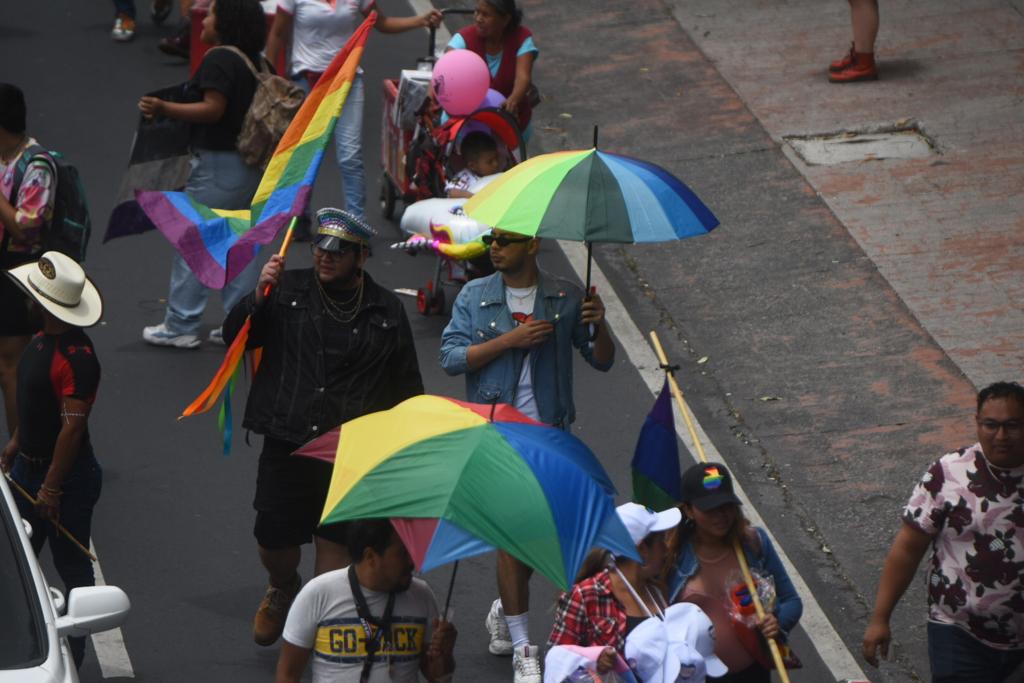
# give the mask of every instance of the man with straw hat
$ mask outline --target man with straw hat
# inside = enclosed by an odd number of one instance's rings
[[[39,260],[5,272],[24,291],[42,314],[43,328],[31,340],[22,355],[17,370],[18,425],[0,457],[0,466],[20,488],[32,495],[35,500],[18,499],[21,516],[33,526],[32,545],[37,554],[49,539],[55,567],[68,592],[77,587],[95,585],[91,559],[74,541],[59,533],[58,523],[82,546],[89,547],[93,509],[101,491],[102,473],[90,443],[87,421],[100,380],[100,366],[91,340],[82,329],[93,325],[102,317],[102,297],[78,263],[61,252],[46,251]],[[77,667],[84,658],[85,638],[70,637],[68,642]]]
[[[303,544],[315,541],[317,575],[349,564],[344,525],[318,526],[331,478],[332,464],[292,455],[299,447],[346,421],[393,406],[423,390],[411,329],[402,304],[394,294],[377,284],[364,270],[374,229],[349,212],[325,207],[316,213],[318,231],[312,243],[313,268],[284,271],[284,257],[274,255],[263,268],[256,290],[237,304],[223,324],[225,341],[231,344],[247,316],[252,316],[248,346],[263,348],[262,359],[252,383],[243,421],[244,428],[264,436],[254,503],[257,512],[254,530],[261,560],[269,575],[269,586],[254,620],[254,642],[268,647],[280,637],[288,610],[302,583],[297,572]]]

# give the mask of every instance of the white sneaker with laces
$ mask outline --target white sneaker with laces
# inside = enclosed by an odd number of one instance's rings
[[[165,346],[186,349],[195,349],[200,346],[201,340],[195,335],[184,334],[184,335],[175,334],[167,329],[164,323],[158,325],[145,327],[143,331],[143,339],[148,343],[159,346]]]
[[[510,656],[513,652],[513,646],[510,633],[505,619],[505,615],[501,605],[501,600],[497,599],[493,602],[485,621],[485,626],[489,632],[490,638],[488,649],[491,654],[499,656]]]
[[[208,337],[209,342],[221,345],[225,345],[223,337],[223,332],[222,327],[218,327],[210,330]]]
[[[526,645],[515,649],[513,656],[514,678],[514,683],[542,683],[542,674],[539,647],[534,645]]]

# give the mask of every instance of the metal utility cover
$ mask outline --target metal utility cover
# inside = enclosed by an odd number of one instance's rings
[[[783,137],[785,141],[808,165],[833,165],[850,162],[890,159],[907,159],[924,158],[938,153],[933,144],[916,126],[911,128],[865,131],[845,131],[831,134]]]

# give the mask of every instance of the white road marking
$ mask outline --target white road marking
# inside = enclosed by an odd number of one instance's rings
[[[828,619],[810,589],[760,515],[738,481],[734,480],[736,493],[743,502],[745,514],[752,523],[765,529],[777,551],[805,607],[800,623],[823,661],[836,679],[866,679],[864,673]],[[607,321],[630,360],[654,396],[663,386],[664,374],[646,335],[642,334],[597,263],[593,262],[591,269],[591,280],[605,304]],[[581,243],[558,242],[580,280],[585,277],[587,255],[585,247]],[[722,462],[729,467],[729,462],[724,458],[707,435],[691,410],[691,417],[709,460]],[[681,418],[676,416],[676,432],[691,453],[697,453],[692,440]]]
[[[865,674],[830,622],[808,586],[746,494],[739,482],[735,482],[736,493],[744,503],[745,512],[752,523],[765,529],[805,605],[800,623],[823,661],[836,679],[866,679]],[[664,375],[646,335],[642,334],[598,265],[595,261],[591,270],[591,280],[598,288],[606,308],[606,317],[630,360],[654,396],[662,389]],[[580,243],[558,242],[580,280],[584,280],[586,267],[586,249]],[[709,459],[729,464],[709,439],[694,414],[690,411],[696,429]],[[677,434],[692,453],[696,452],[693,442],[681,419],[676,419]],[[415,13],[424,14],[434,7],[429,0],[408,0]],[[452,35],[442,23],[437,32],[437,45],[443,48]]]
[[[91,635],[93,645],[103,678],[134,678],[134,673],[124,641],[122,632],[120,627]],[[106,585],[98,559],[93,565],[96,585]],[[90,543],[90,549],[94,556],[98,558],[98,554],[93,543]]]

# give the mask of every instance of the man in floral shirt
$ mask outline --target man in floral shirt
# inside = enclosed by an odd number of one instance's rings
[[[877,649],[886,656],[891,637],[889,627],[890,614],[912,579],[928,547],[933,548],[928,577],[928,624],[929,656],[933,683],[1008,683],[1024,681],[1024,470],[1024,387],[1014,382],[998,382],[980,391],[976,419],[978,444],[946,455],[931,465],[914,490],[903,516],[903,525],[895,539],[885,563],[871,621],[864,635],[863,650],[866,661],[877,667]]]

